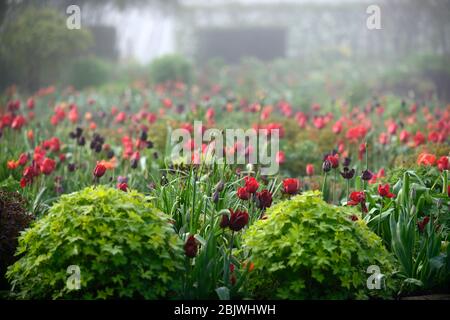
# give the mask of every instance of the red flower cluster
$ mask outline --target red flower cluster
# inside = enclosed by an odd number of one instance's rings
[[[426,153],[422,153],[418,155],[417,164],[422,165],[429,166],[433,166],[436,164],[438,168],[440,171],[449,170],[450,166],[449,163],[449,159],[447,156],[443,156],[436,160],[438,158],[433,154]]]

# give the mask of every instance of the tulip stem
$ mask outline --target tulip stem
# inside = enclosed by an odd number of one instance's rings
[[[322,195],[324,200],[326,201],[325,196],[325,191],[327,179],[327,172],[325,172],[323,183],[322,188]]]
[[[350,195],[349,191],[350,187],[350,179],[346,179],[347,181],[346,185],[347,183],[347,200],[349,197],[349,193]]]
[[[337,177],[337,169],[334,169],[334,176],[333,191],[333,198],[332,200],[334,204],[335,202],[336,197],[336,193]]]
[[[230,242],[229,250],[229,254],[227,263],[225,272],[226,274],[227,282],[228,284],[230,280],[228,275],[229,273],[229,269],[231,261],[233,245],[234,237],[235,232],[233,230],[232,232]]]

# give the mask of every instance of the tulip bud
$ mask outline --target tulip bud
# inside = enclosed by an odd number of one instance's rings
[[[327,160],[326,159],[323,163],[322,168],[324,172],[329,172],[331,169],[331,163]]]
[[[213,203],[218,203],[219,199],[219,192],[215,191],[213,194],[212,199]]]

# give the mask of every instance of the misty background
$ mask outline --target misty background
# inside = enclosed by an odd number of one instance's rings
[[[69,1],[61,0],[22,1],[0,0],[0,7],[0,49],[0,70],[3,74],[1,88],[16,84],[33,91],[45,85],[60,83],[75,84],[70,74],[63,77],[72,61],[79,61],[83,57],[96,58],[105,70],[109,67],[108,79],[116,79],[126,73],[126,81],[142,79],[149,66],[160,58],[174,55],[185,60],[197,70],[205,70],[213,65],[217,70],[223,68],[245,70],[241,67],[250,61],[260,64],[263,69],[281,61],[289,61],[297,76],[302,75],[313,83],[319,77],[322,83],[341,81],[333,78],[336,74],[355,80],[353,86],[361,86],[362,93],[392,91],[404,95],[436,95],[442,99],[450,99],[450,72],[449,68],[450,42],[450,0],[386,0],[382,1],[340,0],[255,1],[251,0],[228,1],[222,0],[205,1],[199,0],[130,0]],[[34,53],[51,40],[37,34],[22,36],[36,45],[28,47],[20,61],[16,61],[20,36],[14,23],[27,14],[30,27],[39,24],[39,17],[32,14],[46,10],[52,10],[61,16],[61,29],[65,29],[66,9],[71,3],[81,7],[81,30],[62,30],[71,38],[83,32],[90,40],[67,51],[59,50],[63,56],[43,54],[41,64]],[[376,3],[381,9],[381,30],[370,30],[366,27],[367,7]],[[90,81],[75,81],[78,88],[91,86]],[[54,45],[61,48],[68,48],[78,40]],[[337,96],[341,90],[338,86],[330,91]],[[25,67],[39,62],[43,67]],[[64,64],[64,73],[55,65]],[[197,73],[196,81],[201,84],[201,77]]]

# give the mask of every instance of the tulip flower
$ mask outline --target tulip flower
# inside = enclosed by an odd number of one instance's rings
[[[292,178],[288,178],[283,180],[283,184],[284,192],[288,194],[293,195],[297,193],[299,191],[300,187],[300,183],[298,179]]]
[[[384,184],[386,185],[379,184],[378,187],[378,193],[381,197],[392,198],[396,195],[390,192],[390,188],[389,184]]]
[[[437,162],[437,164],[438,168],[441,172],[445,170],[449,170],[450,166],[449,165],[449,158],[446,156],[442,156]]]
[[[335,169],[336,168],[339,166],[339,159],[337,154],[329,154],[331,155],[327,155],[326,160],[328,160],[331,166],[331,168]]]
[[[349,180],[352,179],[355,173],[355,169],[349,169],[348,167],[344,167],[343,170],[343,172],[340,172],[341,176],[345,179]]]
[[[259,187],[259,182],[258,184],[257,180],[253,177],[248,176],[244,178],[245,182],[245,187],[249,193],[255,193]]]
[[[20,166],[24,166],[28,161],[28,155],[24,153],[23,153],[19,156],[18,163]]]
[[[198,243],[194,236],[190,234],[184,246],[185,253],[187,257],[192,258],[196,257],[196,256],[198,252]]]
[[[432,166],[435,164],[436,160],[436,156],[432,154],[426,153],[422,153],[418,155],[417,164],[419,165]]]
[[[276,154],[276,162],[277,164],[281,164],[285,163],[285,153],[282,151],[278,151]]]
[[[367,208],[365,202],[365,193],[361,191],[360,192],[356,191],[354,192],[352,192],[349,197],[349,202],[348,200],[347,205],[354,206],[360,204],[361,204],[361,208],[364,213],[368,212],[367,211]]]
[[[430,217],[429,216],[425,216],[422,220],[417,222],[417,225],[420,232],[423,232],[426,226],[429,222],[430,221]]]
[[[93,174],[96,178],[100,178],[101,177],[105,174],[106,170],[106,166],[104,164],[98,163],[97,164],[93,172]]]
[[[228,215],[227,214],[223,214],[221,219],[220,226],[223,229],[228,227],[230,222],[230,219]]]
[[[247,225],[249,218],[248,212],[239,210],[233,211],[232,209],[228,209],[230,210],[230,216],[229,221],[227,226],[228,226],[231,230],[236,232],[239,231]],[[229,217],[225,215],[227,218]],[[222,227],[222,222],[221,225]]]
[[[307,164],[306,167],[306,174],[309,176],[313,176],[314,174],[314,165],[312,164]]]
[[[13,170],[17,168],[19,166],[19,162],[14,160],[11,160],[7,162],[7,167],[9,170]]]
[[[330,161],[326,160],[325,160],[322,165],[322,168],[324,172],[329,172],[331,169],[331,165]]]
[[[56,162],[52,159],[46,157],[40,166],[40,169],[43,174],[48,175],[52,173],[56,166]]]
[[[373,174],[372,172],[368,170],[364,170],[361,175],[361,179],[365,181],[368,181],[372,179],[373,178]]]
[[[239,187],[237,191],[237,196],[242,200],[248,200],[250,198],[251,194],[247,189],[246,187]]]
[[[264,190],[262,191],[257,193],[257,203],[259,208],[261,209],[265,209],[270,207],[272,203],[272,195],[268,190]]]

